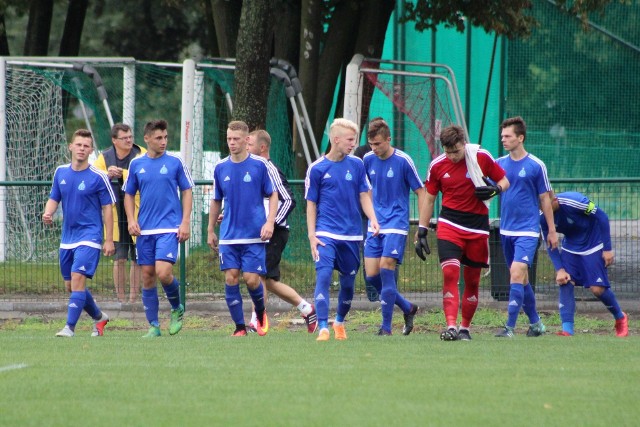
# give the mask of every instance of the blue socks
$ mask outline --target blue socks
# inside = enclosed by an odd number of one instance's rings
[[[180,305],[180,301],[179,284],[176,278],[174,277],[172,282],[168,285],[163,284],[163,288],[172,309],[178,309]]]
[[[559,312],[562,325],[563,331],[573,334],[574,328],[574,318],[576,303],[575,305],[574,290],[574,285],[569,283],[569,284],[559,286]]]
[[[95,320],[99,320],[101,316],[101,311],[98,307],[89,290],[85,288],[85,304],[84,309],[91,318]]]
[[[145,315],[150,325],[157,327],[159,327],[158,313],[159,311],[159,302],[157,288],[156,287],[149,289],[142,289],[142,301],[145,312]]]
[[[526,315],[528,316],[530,324],[534,324],[540,321],[540,318],[537,311],[536,306],[536,301],[534,292],[533,288],[530,284],[526,284],[523,289],[524,291],[523,301],[522,308]]]
[[[598,297],[600,300],[612,314],[616,320],[625,317],[619,305],[614,293],[608,288],[605,288],[605,291]]]
[[[347,275],[339,274],[340,289],[338,297],[338,304],[336,318],[336,322],[343,322],[351,307],[351,305],[354,294],[355,275]]]
[[[86,295],[85,291],[73,291],[70,295],[69,299],[67,319],[66,323],[73,332],[80,316],[85,305],[86,299]]]
[[[239,285],[232,285],[225,284],[225,296],[226,302],[230,312],[232,319],[236,325],[244,325],[245,323],[243,309],[243,302],[241,294]]]
[[[257,314],[260,320],[265,310],[264,299],[264,288],[261,282],[258,287],[254,290],[248,289],[248,292],[253,302],[255,308],[256,316]]]
[[[319,324],[319,329],[322,329],[324,323],[326,329],[328,322],[330,290],[330,285],[332,273],[332,270],[328,268],[316,269],[316,285],[314,293],[314,299],[317,316]]]
[[[382,282],[381,302],[382,320],[382,329],[388,332],[391,332],[391,325],[397,292],[397,286],[395,278],[395,270],[391,270],[382,268],[380,271],[380,275]]]
[[[524,290],[522,284],[516,284],[512,283],[510,286],[509,302],[508,307],[508,317],[507,321],[506,326],[513,328],[515,328],[518,316],[523,303],[524,295]]]

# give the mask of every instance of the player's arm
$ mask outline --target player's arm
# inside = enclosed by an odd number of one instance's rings
[[[373,236],[377,236],[379,232],[380,228],[375,213],[372,200],[371,191],[365,192],[360,192],[360,202],[362,209],[363,213],[366,215],[370,222],[370,226],[373,231]]]
[[[48,200],[45,206],[44,212],[42,216],[42,219],[45,224],[50,225],[53,223],[53,216],[57,209],[59,204],[58,202],[52,199],[48,199]]]
[[[139,236],[141,231],[135,214],[135,196],[125,193],[124,200],[124,204],[125,212],[127,217],[128,231],[131,236]]]
[[[105,232],[105,240],[103,244],[103,252],[105,256],[110,256],[115,254],[115,247],[113,237],[113,231],[114,225],[112,204],[102,205],[102,216]]]
[[[600,235],[602,239],[603,245],[603,252],[602,256],[606,266],[613,264],[614,260],[614,252],[612,248],[611,236],[610,231],[610,225],[608,216],[603,210],[599,208],[593,210],[592,214],[596,219],[596,223],[600,230]]]
[[[421,202],[419,197],[419,202],[418,206],[419,210],[419,225],[414,237],[414,242],[416,254],[423,260],[427,260],[425,254],[430,254],[430,250],[427,239],[428,229],[433,212],[436,196],[428,192],[426,188],[422,189],[423,196]]]
[[[544,216],[547,225],[548,233],[546,238],[547,246],[553,249],[558,249],[558,236],[556,232],[552,206],[551,201],[552,196],[551,192],[546,192],[539,195],[540,206]]]
[[[317,208],[317,204],[313,201],[307,200],[307,207],[306,212],[307,220],[308,236],[313,260],[316,261],[319,259],[319,256],[317,248],[318,245],[324,246],[324,244],[317,238],[316,233]]]
[[[184,242],[189,239],[190,235],[190,221],[192,210],[192,188],[187,188],[189,189],[182,190],[181,194],[182,204],[182,220],[180,225],[178,229],[178,240],[180,243]]]
[[[217,223],[217,219],[221,211],[222,200],[217,200],[211,199],[209,209],[208,233],[207,242],[211,249],[217,251],[218,249],[218,238],[215,232],[215,227]]]
[[[266,221],[261,230],[261,238],[264,242],[272,237],[275,224],[275,220],[276,214],[278,210],[278,191],[273,191],[269,198],[269,212]]]

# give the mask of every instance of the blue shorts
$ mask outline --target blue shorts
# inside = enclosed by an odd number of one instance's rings
[[[531,267],[539,244],[539,239],[537,238],[526,236],[511,236],[501,235],[501,241],[504,255],[507,267],[511,269],[511,263],[515,261],[524,263]]]
[[[72,249],[59,249],[59,261],[62,278],[66,281],[71,281],[71,273],[78,273],[83,275],[90,279],[92,279],[97,268],[100,257],[100,249],[82,245]]]
[[[385,257],[397,259],[397,264],[402,264],[404,255],[407,235],[393,233],[387,234],[380,234],[374,237],[372,233],[368,233],[364,249],[364,256],[367,258],[378,258]]]
[[[592,254],[586,255],[579,255],[563,251],[561,253],[561,258],[565,269],[570,275],[573,282],[578,286],[582,286],[586,288],[593,286],[601,286],[606,288],[610,287],[607,270],[602,255],[602,249]]]
[[[236,269],[241,270],[245,273],[255,273],[261,275],[267,274],[266,265],[266,244],[262,243],[256,243],[252,244],[241,244],[219,245],[219,256],[220,270]]]
[[[138,265],[155,265],[155,261],[165,261],[175,265],[179,253],[178,250],[179,243],[178,242],[177,233],[162,233],[164,234],[142,235],[138,236],[136,242],[136,256]]]
[[[337,270],[344,275],[356,274],[360,265],[360,241],[348,241],[336,240],[322,236],[318,239],[326,245],[324,246],[318,245],[317,247],[319,258],[315,263],[316,270],[325,267]]]

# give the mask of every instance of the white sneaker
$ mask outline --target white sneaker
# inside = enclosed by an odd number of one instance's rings
[[[96,320],[94,320],[93,324],[92,337],[103,336],[104,330],[104,328],[109,321],[109,317],[106,313],[102,312],[101,317],[100,319]]]
[[[75,336],[74,331],[71,330],[68,325],[64,325],[66,326],[60,331],[56,334],[56,337],[70,337],[68,338]]]

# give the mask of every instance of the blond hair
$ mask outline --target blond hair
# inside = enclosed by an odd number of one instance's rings
[[[239,131],[244,133],[247,134],[249,133],[249,128],[247,124],[243,121],[242,121],[236,120],[238,121],[233,121],[229,122],[228,126],[228,130],[235,131]]]
[[[330,126],[329,135],[331,139],[339,133],[338,128],[350,130],[356,133],[356,137],[359,133],[359,126],[355,123],[350,120],[343,118],[336,118]]]

